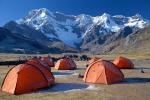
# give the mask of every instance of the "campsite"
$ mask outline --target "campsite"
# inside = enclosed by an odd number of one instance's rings
[[[0,100],[150,100],[150,0],[0,0]]]
[[[132,100],[136,99],[141,100],[148,100],[150,97],[150,92],[149,94],[150,88],[150,56],[148,55],[137,55],[117,54],[113,54],[109,55],[87,55],[91,58],[95,58],[96,57],[104,60],[103,62],[100,62],[100,60],[96,60],[97,64],[101,63],[105,62],[106,64],[105,60],[110,61],[113,62],[114,59],[118,59],[115,57],[122,56],[128,58],[132,61],[134,65],[134,69],[121,69],[121,70],[124,75],[124,79],[119,82],[115,82],[114,84],[101,84],[89,83],[85,83],[83,79],[84,74],[87,68],[86,66],[89,62],[89,60],[84,61],[82,60],[74,60],[76,67],[74,70],[58,70],[54,67],[51,67],[51,72],[55,78],[55,82],[54,84],[44,88],[38,89],[34,91],[21,94],[17,95],[13,95],[5,92],[0,92],[0,100],[51,100],[55,100],[53,99],[60,100],[76,100],[74,99],[81,100],[92,100],[94,97],[94,100],[119,100],[121,99]],[[2,53],[0,57],[1,61],[16,61],[22,56],[27,56],[29,55],[19,54],[6,54],[8,55],[3,54]],[[15,66],[13,65],[9,65],[11,66],[5,65],[1,65],[0,68],[0,84],[2,87],[4,77],[5,77],[9,70],[13,68]],[[63,56],[58,54],[53,55],[52,53],[51,57],[59,58]],[[38,56],[42,57],[46,57],[48,55],[46,54],[44,55],[39,55]],[[32,74],[31,72],[31,77],[35,77]],[[113,66],[110,62],[109,64]],[[33,56],[37,56],[37,55],[33,55]],[[56,60],[55,65],[57,62]],[[81,54],[76,54],[79,55]],[[46,69],[45,72],[46,74]],[[29,72],[28,75],[30,74]]]

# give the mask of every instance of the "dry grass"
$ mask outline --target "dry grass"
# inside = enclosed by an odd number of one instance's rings
[[[150,57],[148,56],[144,56],[138,55],[140,56],[132,55],[122,55],[131,58],[134,63],[136,67],[136,69],[130,70],[122,70],[128,82],[123,82],[111,85],[102,85],[100,84],[95,86],[99,89],[95,90],[86,90],[84,89],[79,91],[65,92],[54,93],[50,92],[44,93],[32,93],[15,96],[16,95],[10,95],[6,93],[0,93],[0,100],[149,100],[150,96]],[[86,84],[82,81],[83,80],[76,75],[75,76],[61,77],[56,78],[56,83],[71,83]],[[76,62],[78,66],[78,70],[73,71],[82,74],[84,74],[86,67],[85,69],[85,65],[88,63],[86,62],[80,61],[76,61]],[[11,67],[8,68],[7,66],[0,66],[0,86],[2,83],[3,79],[8,71]],[[111,60],[115,58],[118,55],[97,55],[98,57],[102,57],[105,59]],[[3,56],[11,58],[12,57],[16,57],[19,55],[5,55],[5,54],[1,56]],[[140,70],[140,68],[144,68],[145,73],[141,73]],[[52,55],[57,57],[61,55]],[[52,71],[57,71],[53,69],[52,69]],[[54,86],[57,87],[57,84]]]

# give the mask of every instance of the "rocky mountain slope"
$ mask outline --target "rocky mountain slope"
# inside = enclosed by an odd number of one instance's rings
[[[48,52],[51,53],[61,53],[65,51],[68,52],[75,52],[79,51],[75,49],[70,47],[65,44],[60,40],[56,39],[50,39],[41,32],[37,30],[35,30],[32,28],[24,24],[17,24],[16,22],[12,21],[8,22],[7,24],[5,24],[4,28],[5,28],[9,30],[13,33],[18,33],[18,35],[22,36],[31,40],[33,40],[42,45],[50,49],[49,50]],[[44,52],[46,51],[41,51]]]
[[[10,32],[9,30],[2,28],[0,28],[0,52],[11,53],[9,52],[20,53],[26,53],[26,52],[30,53],[34,53],[43,51],[48,52],[49,48],[47,48],[47,47],[40,44],[37,41],[33,40],[32,40],[29,38],[24,37],[19,35],[20,34]]]
[[[22,36],[29,38],[36,41],[40,44],[41,44],[50,49],[55,49],[62,52],[78,52],[80,51],[94,53],[104,53],[113,51],[118,45],[117,41],[127,38],[130,34],[134,33],[138,30],[144,28],[148,23],[149,25],[149,21],[145,19],[141,16],[137,14],[137,15],[131,17],[127,17],[120,15],[112,16],[108,14],[104,13],[103,15],[99,16],[93,17],[89,15],[82,14],[77,16],[71,15],[66,15],[62,13],[56,12],[51,12],[44,8],[39,9],[31,10],[27,16],[16,21],[12,21],[7,23],[4,27],[14,33],[18,33]]]
[[[120,41],[115,41],[118,42],[118,46],[117,46],[110,52],[119,53],[123,53],[127,52],[125,53],[140,54],[150,54],[150,26],[146,26],[146,27],[135,32],[129,35],[125,38],[124,39],[120,39]]]

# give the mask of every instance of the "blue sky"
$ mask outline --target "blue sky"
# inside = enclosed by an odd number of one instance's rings
[[[42,8],[46,8],[53,12],[57,11],[68,14],[77,15],[83,13],[88,14],[93,16],[100,15],[104,13],[108,13],[112,15],[120,14],[128,16],[134,15],[137,13],[141,14],[144,18],[150,19],[150,0],[0,0],[0,26],[4,25],[7,22],[11,20],[16,20],[23,17],[28,14],[29,11],[33,9]]]

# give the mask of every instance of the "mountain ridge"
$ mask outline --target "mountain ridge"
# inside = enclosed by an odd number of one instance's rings
[[[63,13],[58,12],[54,12],[54,13],[44,8],[40,8],[42,9],[37,9],[30,11],[28,15],[14,22],[13,25],[10,22],[3,26],[12,32],[20,33],[20,34],[35,40],[44,45],[50,48],[57,48],[61,49],[64,45],[65,48],[61,51],[67,52],[65,51],[73,51],[78,52],[83,51],[102,53],[109,52],[112,47],[107,46],[109,45],[117,39],[120,38],[125,38],[129,35],[140,29],[144,28],[145,26],[149,24],[149,21],[145,19],[140,15],[138,14],[134,16],[128,17],[126,17],[122,15],[118,15],[112,16],[106,13],[105,13],[100,16],[91,17],[90,15],[82,14],[76,16],[72,15],[66,15]],[[96,51],[95,48],[99,48]],[[59,46],[56,45],[59,44]]]

